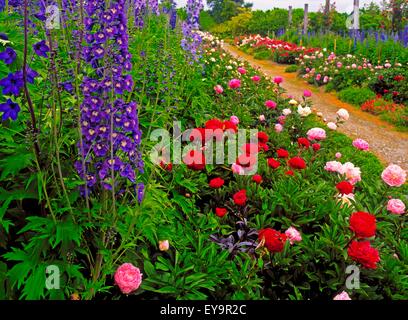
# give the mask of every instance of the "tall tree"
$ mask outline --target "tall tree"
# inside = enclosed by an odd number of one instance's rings
[[[241,8],[248,8],[252,7],[252,3],[246,3],[245,0],[207,0],[207,3],[210,9],[210,12],[212,16],[217,23],[221,23],[226,21],[239,14]]]

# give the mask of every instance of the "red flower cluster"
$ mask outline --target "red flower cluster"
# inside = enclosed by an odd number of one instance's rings
[[[206,164],[204,153],[202,151],[192,150],[188,153],[187,153],[183,160],[183,161],[187,166],[190,169],[199,171],[204,169]]]
[[[336,185],[336,187],[340,194],[345,195],[343,194],[347,195],[353,193],[354,187],[352,184],[347,181],[342,181]]]
[[[222,178],[216,177],[218,178],[214,178],[210,180],[209,185],[210,187],[214,189],[221,188],[224,184],[224,180]]]
[[[281,252],[284,248],[285,243],[287,239],[287,237],[284,233],[280,233],[279,231],[269,228],[265,228],[267,229],[261,229],[258,233],[258,240],[260,241],[264,241],[264,246],[271,252]]]
[[[348,255],[355,261],[362,264],[365,268],[372,269],[377,269],[377,264],[380,260],[379,254],[378,250],[372,247],[371,246],[369,241],[364,241],[358,242],[353,240],[348,249]]]
[[[160,165],[161,168],[165,170],[170,172],[171,171],[172,171],[173,164],[171,163],[167,163],[163,161],[161,161],[159,165]]]
[[[246,204],[247,198],[246,193],[246,189],[245,191],[244,189],[239,191],[233,195],[233,200],[236,205],[243,206]]]
[[[238,129],[236,125],[230,121],[229,120],[225,121],[222,121],[218,119],[210,119],[212,120],[208,120],[205,124],[205,129],[209,129],[214,130],[221,129],[222,131],[226,131],[230,129],[235,132],[237,132]]]
[[[355,234],[358,238],[368,238],[374,236],[376,231],[376,220],[375,216],[369,213],[365,212],[356,212],[351,215],[350,220],[350,228]]]
[[[294,169],[304,169],[306,168],[306,164],[305,160],[300,157],[294,157],[290,159],[289,162],[288,161],[290,167]]]

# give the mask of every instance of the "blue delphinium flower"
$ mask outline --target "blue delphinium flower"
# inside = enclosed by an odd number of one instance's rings
[[[147,0],[135,0],[135,5],[134,3],[135,11],[135,27],[139,28],[139,29],[143,28],[144,24],[144,16],[146,15],[147,9]]]
[[[1,92],[5,95],[14,94],[12,95],[18,96],[20,92],[20,91],[24,84],[23,79],[23,75],[21,71],[20,71],[13,73],[9,73],[8,76],[0,80],[0,86],[3,86],[3,91]]]
[[[8,64],[8,65],[13,63],[17,56],[16,52],[11,48],[9,47],[7,47],[4,51],[0,53],[0,60],[2,60],[6,63],[4,64]]]
[[[48,57],[47,53],[51,50],[50,49],[46,43],[45,40],[41,40],[33,45],[33,48],[35,52],[38,56],[41,56],[46,58]]]
[[[184,50],[188,53],[188,58],[190,62],[194,61],[198,61],[199,55],[198,56],[199,47],[202,41],[201,37],[195,32],[199,27],[199,17],[200,13],[203,8],[202,0],[187,0],[187,20],[183,22],[182,26],[183,38],[181,41],[181,45]]]
[[[83,161],[76,164],[75,166],[79,174],[86,182],[88,193],[96,191],[98,186],[108,190],[114,189],[116,194],[129,183],[134,186],[136,185],[136,172],[143,172],[143,163],[139,147],[141,140],[141,132],[139,128],[138,109],[135,102],[126,102],[121,99],[121,95],[133,89],[133,81],[131,76],[125,73],[132,69],[131,56],[128,50],[128,42],[127,23],[124,0],[112,0],[108,6],[104,0],[94,0],[84,5],[87,16],[88,24],[95,27],[91,30],[86,30],[85,38],[88,44],[83,47],[82,56],[85,62],[95,70],[88,77],[84,77],[81,87],[84,98],[81,107],[81,114],[82,146],[80,145],[80,155]],[[84,195],[85,188],[80,189]]]
[[[2,118],[3,121],[7,120],[9,118],[15,121],[17,118],[20,111],[20,108],[18,104],[14,102],[10,99],[9,99],[4,103],[0,104],[0,112],[2,112],[3,113]]]

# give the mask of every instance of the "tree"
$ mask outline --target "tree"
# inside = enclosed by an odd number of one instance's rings
[[[222,23],[229,20],[240,13],[239,9],[244,8],[251,8],[253,4],[249,3],[245,3],[245,0],[207,0],[207,3],[210,9],[210,13],[214,19],[218,23]]]

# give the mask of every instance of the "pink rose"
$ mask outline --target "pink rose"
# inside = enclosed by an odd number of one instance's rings
[[[305,97],[311,97],[312,96],[312,92],[308,90],[304,90],[303,95]]]
[[[237,69],[239,73],[243,75],[247,73],[245,72],[247,72],[245,68],[241,67],[240,67]]]
[[[351,300],[351,299],[346,291],[344,291],[334,297],[333,300]]]
[[[260,77],[256,75],[252,77],[251,80],[255,82],[259,82],[260,81]]]
[[[238,117],[233,115],[233,116],[230,117],[230,122],[234,124],[234,125],[238,125],[240,121]]]
[[[405,211],[405,207],[406,209],[404,202],[398,199],[390,199],[387,204],[387,210],[394,214],[403,214]]]
[[[307,133],[308,139],[311,140],[324,140],[326,137],[326,133],[324,129],[320,128],[311,128]]]
[[[277,103],[271,100],[267,100],[265,103],[265,106],[270,109],[275,109],[277,105]]]
[[[273,82],[279,85],[279,84],[283,82],[283,77],[279,76],[277,76],[273,78]]]
[[[232,79],[229,83],[229,87],[232,89],[236,89],[241,87],[241,81],[238,79]]]
[[[215,92],[218,94],[222,94],[223,92],[224,91],[222,86],[220,85],[216,85],[214,88]]]
[[[296,242],[300,242],[302,239],[301,235],[299,231],[293,227],[289,227],[285,232],[286,237],[287,236],[289,240],[291,245],[292,245]]]
[[[283,126],[280,124],[275,124],[275,132],[279,133],[283,130]]]
[[[385,168],[381,175],[382,180],[388,185],[394,187],[398,187],[404,184],[406,180],[406,173],[402,168],[397,165],[390,164],[386,169]]]
[[[142,275],[139,269],[130,263],[124,263],[117,269],[114,276],[115,284],[119,286],[120,290],[125,294],[128,294],[138,289],[142,282]]]

